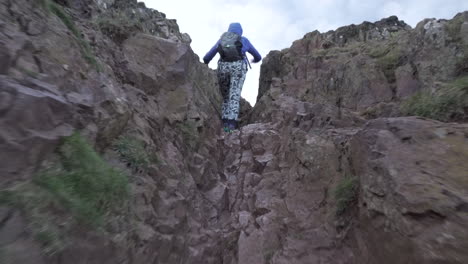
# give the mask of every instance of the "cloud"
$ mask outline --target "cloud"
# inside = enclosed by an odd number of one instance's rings
[[[304,34],[316,30],[323,32],[351,24],[357,24],[367,21],[373,22],[392,15],[396,15],[413,27],[424,18],[440,18],[451,19],[456,13],[468,10],[468,0],[462,0],[363,0],[291,0],[287,1],[275,0],[239,0],[235,1],[223,0],[174,0],[168,1],[144,0],[147,6],[155,9],[166,14],[168,18],[176,19],[181,31],[190,35],[192,39],[192,49],[202,58],[205,54],[215,43],[231,22],[240,22],[244,29],[244,34],[264,57],[270,50],[278,50],[289,47],[293,41],[301,38]],[[257,95],[260,64],[252,65],[253,69],[248,72],[242,95],[253,105]],[[216,58],[210,63],[210,67],[216,68]]]

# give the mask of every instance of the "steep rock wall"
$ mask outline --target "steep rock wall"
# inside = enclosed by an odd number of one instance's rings
[[[111,0],[58,1],[51,8],[51,1],[2,0],[0,7],[0,189],[0,261],[7,263],[259,263],[465,263],[467,259],[467,195],[468,126],[462,123],[445,123],[418,117],[401,117],[399,104],[416,92],[444,90],[446,83],[465,75],[467,15],[463,12],[450,21],[424,20],[413,30],[394,16],[378,22],[346,27],[323,34],[312,32],[286,50],[270,52],[262,66],[259,102],[252,110],[245,108],[244,126],[232,134],[221,134],[219,117],[220,97],[214,73],[202,64],[190,48],[188,35],[180,33],[175,22],[135,1]],[[28,186],[47,165],[56,161],[61,140],[79,130],[107,162],[127,174],[130,184],[129,202],[114,212],[103,227],[97,229],[71,221],[70,212],[57,210],[53,203],[42,212],[49,216],[41,225],[57,224],[59,230],[69,228],[60,241],[64,244],[59,250],[47,251],[54,237],[38,236],[36,219],[26,210],[4,201],[3,192]],[[141,142],[139,151],[150,160],[145,163],[123,158],[116,145],[122,138]],[[463,121],[458,114],[453,120]]]

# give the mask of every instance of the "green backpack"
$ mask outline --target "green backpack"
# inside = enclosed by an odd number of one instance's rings
[[[220,39],[220,43],[218,46],[218,51],[220,54],[222,62],[223,61],[230,62],[242,60],[243,58],[241,50],[242,50],[242,40],[241,42],[242,37],[239,35],[235,33],[231,32],[224,32]]]

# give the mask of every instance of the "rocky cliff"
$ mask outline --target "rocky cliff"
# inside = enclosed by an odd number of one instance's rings
[[[311,32],[284,51],[271,51],[262,64],[259,100],[254,109],[244,108],[242,129],[231,134],[222,134],[219,118],[220,97],[214,72],[201,63],[190,47],[190,37],[179,32],[176,22],[136,1],[108,0],[52,1],[0,0],[0,256],[1,263],[230,263],[463,263],[467,262],[468,214],[468,124],[468,80],[468,13],[461,13],[451,20],[424,19],[414,30],[393,16],[378,22],[349,26],[325,33]]]

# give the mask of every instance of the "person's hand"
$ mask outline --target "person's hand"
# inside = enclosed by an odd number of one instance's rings
[[[253,63],[258,63],[258,61],[256,61],[253,59],[252,58],[250,62]]]

